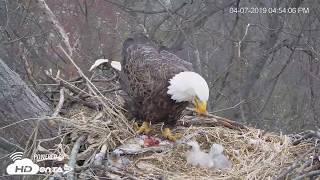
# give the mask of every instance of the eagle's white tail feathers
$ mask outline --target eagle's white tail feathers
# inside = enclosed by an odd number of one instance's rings
[[[96,60],[94,64],[90,67],[89,71],[91,71],[101,65],[105,63],[107,63],[110,61],[107,59],[99,59],[97,60]],[[119,71],[121,71],[121,63],[117,61],[111,61],[111,67]]]
[[[120,71],[121,71],[121,63],[117,61],[112,61],[111,63],[111,67],[112,67],[117,70]]]

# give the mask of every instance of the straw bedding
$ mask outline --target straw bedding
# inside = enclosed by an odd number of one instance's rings
[[[301,167],[303,163],[319,152],[316,149],[306,154],[305,153],[316,145],[318,141],[310,140],[304,140],[296,145],[291,144],[295,140],[294,136],[282,135],[253,128],[249,128],[245,130],[236,130],[221,126],[207,126],[177,127],[176,132],[183,134],[183,136],[198,141],[202,149],[208,151],[212,143],[219,143],[225,147],[225,153],[233,163],[232,169],[223,171],[190,166],[186,162],[185,156],[187,149],[185,145],[181,144],[176,144],[169,149],[163,152],[151,152],[126,156],[132,161],[129,165],[112,173],[108,169],[100,168],[89,173],[85,171],[80,171],[79,173],[86,173],[86,176],[115,178],[142,179],[246,179],[273,179],[285,171],[295,163],[299,164],[291,171],[287,173],[284,177],[291,178],[303,174],[307,168],[316,168],[320,163],[315,161],[307,167]],[[70,131],[74,139],[81,134],[85,134],[88,136],[86,144],[79,154],[83,154],[87,151],[84,161],[88,164],[103,145],[107,143],[108,153],[121,144],[126,143],[126,140],[135,136],[129,126],[133,123],[129,121],[121,126],[121,130],[118,129],[121,125],[119,121],[115,127],[113,120],[107,112],[98,112],[87,109],[76,107],[68,116],[68,131]],[[72,142],[62,146],[71,146],[63,149],[71,149]],[[300,158],[301,162],[296,160]],[[91,149],[89,153],[87,149]],[[65,154],[70,153],[66,151]]]

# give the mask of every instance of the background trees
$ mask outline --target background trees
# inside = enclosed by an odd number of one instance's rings
[[[71,78],[77,73],[69,62],[64,60],[56,46],[61,44],[84,70],[88,70],[92,62],[99,58],[108,58],[114,60],[120,60],[121,43],[132,32],[145,32],[151,38],[186,60],[192,62],[196,70],[206,78],[211,88],[210,99],[210,110],[221,116],[255,125],[261,128],[291,132],[314,128],[319,122],[320,103],[319,98],[320,79],[319,70],[319,2],[312,0],[296,0],[292,1],[268,0],[253,1],[243,0],[218,1],[214,0],[140,0],[136,1],[126,0],[94,0],[46,1],[42,0],[30,1],[22,1],[9,0],[0,2],[0,56],[9,67],[15,71],[34,88],[36,94],[45,99],[44,90],[48,90],[49,86],[42,86],[48,80],[44,73],[45,69],[62,70],[64,78]],[[237,7],[260,8],[286,8],[286,13],[263,12],[257,13],[231,13],[229,9]],[[291,12],[296,7],[296,13]]]

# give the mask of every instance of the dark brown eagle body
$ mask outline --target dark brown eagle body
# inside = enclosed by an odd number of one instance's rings
[[[122,89],[128,94],[125,100],[127,110],[138,120],[145,121],[150,121],[153,123],[163,122],[167,125],[174,125],[176,121],[181,115],[182,111],[186,108],[189,102],[175,102],[167,93],[170,79],[177,74],[184,71],[192,71],[192,65],[173,54],[165,50],[160,51],[158,47],[147,39],[144,35],[137,35],[133,38],[130,38],[125,41],[123,45],[123,60],[121,63],[122,69],[120,75],[120,81]]]

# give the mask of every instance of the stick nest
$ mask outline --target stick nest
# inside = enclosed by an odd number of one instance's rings
[[[232,168],[224,171],[194,167],[187,164],[185,155],[188,148],[183,144],[171,144],[170,148],[144,152],[137,155],[123,155],[131,161],[126,167],[119,168],[107,166],[107,162],[112,151],[129,140],[137,136],[132,129],[133,123],[127,120],[117,88],[111,86],[111,90],[106,90],[107,94],[103,94],[98,89],[99,84],[93,85],[87,78],[81,77],[87,81],[79,79],[76,87],[75,82],[67,82],[57,76],[51,78],[66,89],[65,91],[69,100],[76,102],[62,117],[55,117],[61,127],[61,141],[56,147],[60,154],[64,155],[66,161],[74,161],[69,157],[77,157],[75,170],[80,179],[86,179],[102,177],[110,179],[223,179],[277,179],[313,177],[319,169],[319,145],[320,133],[316,131],[310,131],[294,135],[283,135],[248,127],[227,119],[212,115],[205,117],[199,117],[188,114],[178,121],[175,131],[187,137],[186,141],[193,139],[199,143],[202,149],[208,151],[213,142],[224,146],[226,155],[232,162]],[[72,149],[80,149],[77,156],[71,155]],[[104,107],[101,109],[92,110],[96,107]],[[82,143],[83,136],[87,137]],[[78,86],[82,83],[88,85]],[[80,145],[80,148],[74,148]]]
[[[315,155],[319,156],[319,148],[307,152],[318,145],[316,140],[312,139],[300,140],[299,144],[293,145],[296,139],[303,138],[303,136],[284,135],[268,132],[253,128],[249,128],[241,130],[233,129],[223,126],[212,126],[208,123],[204,126],[199,125],[187,127],[179,126],[175,130],[184,136],[197,141],[200,145],[202,149],[208,151],[213,142],[225,146],[225,153],[233,163],[232,169],[222,171],[197,167],[193,167],[187,164],[185,155],[187,150],[186,146],[182,144],[175,145],[168,150],[161,152],[151,152],[127,156],[132,162],[125,168],[119,169],[115,172],[103,167],[96,167],[96,171],[89,176],[99,176],[112,178],[147,179],[158,179],[162,178],[175,179],[271,179],[279,176],[288,177],[297,177],[315,169],[319,168],[319,159],[315,159]],[[128,128],[126,124],[133,124],[130,122],[121,125],[120,121],[114,126],[115,119],[111,120],[98,112],[85,108],[77,112],[72,112],[69,118],[69,123],[74,125],[69,130],[75,138],[84,133],[88,136],[85,148],[84,147],[77,157],[84,160],[89,164],[97,153],[103,144],[107,144],[108,150],[107,154],[121,144],[126,143],[126,140],[135,136]],[[196,118],[196,116],[185,116],[185,119]],[[84,171],[79,173],[85,173],[88,177],[88,172]],[[292,166],[295,166],[292,170],[288,169]],[[311,163],[305,164],[311,160]],[[67,147],[72,145],[71,142]],[[78,110],[82,108],[77,107]],[[103,159],[106,160],[108,156]]]

